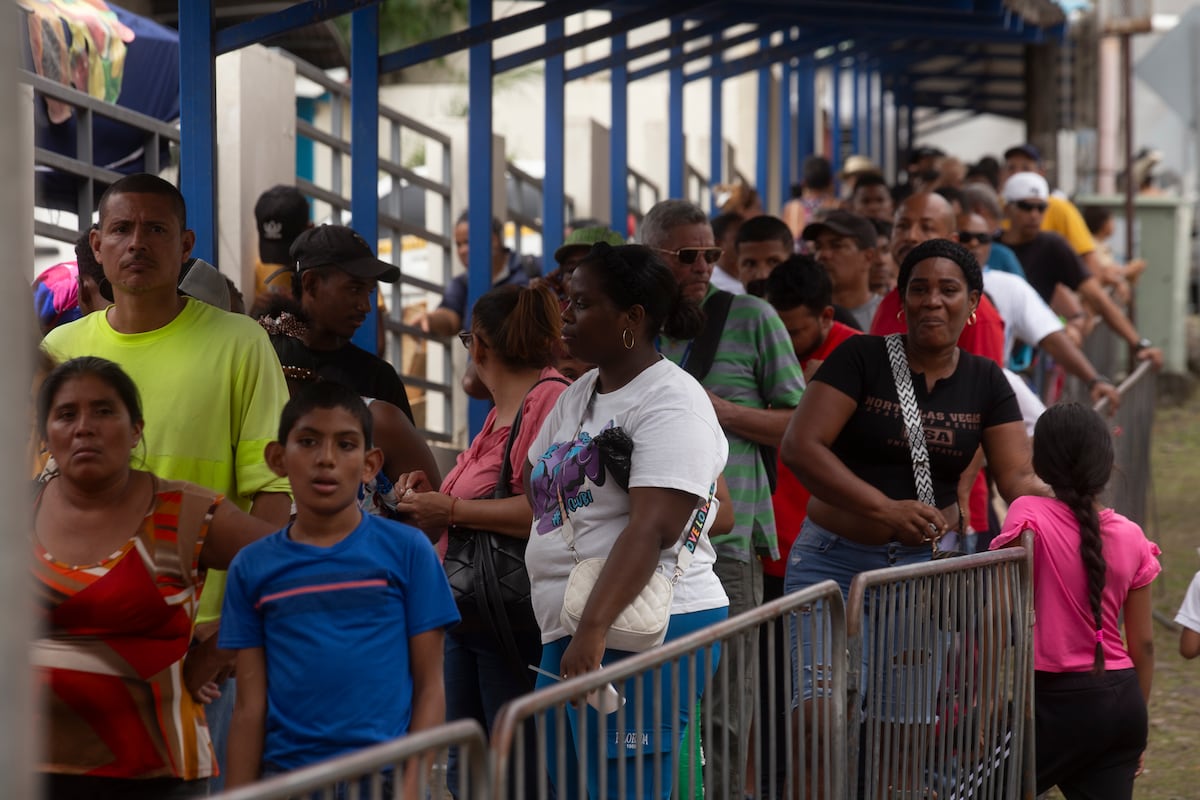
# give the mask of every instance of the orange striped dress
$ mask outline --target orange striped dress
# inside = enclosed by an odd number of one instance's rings
[[[199,556],[209,525],[222,496],[189,483],[156,479],[154,503],[140,527],[119,550],[95,565],[79,566],[59,563],[34,540],[32,561],[42,633],[32,646],[32,662],[40,695],[41,728],[49,737],[39,769],[43,772],[121,778],[177,778],[191,781],[217,773],[202,705],[195,702],[183,683],[182,666],[191,641],[194,617],[203,580],[199,572]]]

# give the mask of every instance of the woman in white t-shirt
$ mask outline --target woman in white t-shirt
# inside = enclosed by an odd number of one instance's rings
[[[703,323],[698,307],[684,301],[669,268],[647,247],[596,245],[576,268],[568,288],[568,305],[563,314],[563,339],[573,356],[597,365],[561,395],[530,449],[525,482],[534,517],[527,553],[534,609],[543,640],[542,671],[568,679],[629,655],[605,647],[605,636],[619,614],[644,589],[656,569],[670,576],[675,569],[684,532],[699,504],[707,500],[725,464],[728,446],[708,398],[697,381],[658,353],[653,342],[661,331],[680,339],[693,339]],[[617,715],[567,709],[569,731],[555,732],[556,720],[549,714],[547,736],[564,736],[570,744],[566,764],[556,764],[554,737],[548,748],[550,777],[563,797],[577,788],[575,742],[586,741],[589,796],[598,797],[599,764],[606,763],[608,794],[649,797],[656,782],[665,798],[671,794],[671,756],[717,660],[715,651],[706,664],[680,668],[675,692],[668,667],[646,677],[639,693],[630,682],[620,692],[629,699],[644,698],[644,710],[625,708],[623,731],[616,730]],[[713,568],[716,553],[705,535],[674,589],[667,641],[725,619],[729,602]],[[567,578],[577,559],[608,558],[572,637],[560,621]],[[620,774],[618,756],[624,750],[625,772]],[[607,759],[596,757],[598,742]]]

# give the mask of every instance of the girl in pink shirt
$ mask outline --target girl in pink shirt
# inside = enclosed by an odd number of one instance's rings
[[[1021,497],[1011,505],[1001,534],[991,544],[992,549],[1018,542],[1024,529],[1034,532],[1034,602],[1035,710],[1038,794],[1056,785],[1068,800],[1130,799],[1147,739],[1147,709],[1154,666],[1149,585],[1160,570],[1157,546],[1148,541],[1138,525],[1098,502],[1111,475],[1114,458],[1112,439],[1104,420],[1089,407],[1073,403],[1053,406],[1042,415],[1035,428],[1033,468],[1053,490],[1055,498]],[[1118,622],[1123,611],[1125,642]]]

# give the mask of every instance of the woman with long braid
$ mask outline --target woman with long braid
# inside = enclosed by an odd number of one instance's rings
[[[1021,497],[1011,505],[1001,534],[991,544],[992,549],[1018,543],[1024,530],[1034,532],[1034,632],[1037,793],[1057,785],[1067,800],[1130,799],[1147,740],[1147,707],[1154,668],[1150,584],[1160,571],[1158,547],[1147,539],[1138,525],[1099,502],[1111,475],[1114,459],[1113,443],[1105,421],[1092,409],[1075,403],[1053,406],[1042,415],[1035,428],[1033,468],[1052,489],[1055,497]],[[1123,643],[1119,622],[1123,613],[1125,638]]]

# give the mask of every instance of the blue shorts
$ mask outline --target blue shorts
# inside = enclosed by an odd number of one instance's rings
[[[861,694],[875,710],[872,715],[896,723],[932,722],[935,717],[936,690],[939,685],[947,644],[944,634],[927,637],[930,641],[907,643],[904,630],[880,631],[880,637],[873,637],[871,608],[865,607]],[[785,593],[792,593],[826,580],[836,581],[846,599],[853,579],[858,573],[889,567],[924,563],[931,559],[929,545],[909,546],[893,542],[885,545],[866,545],[849,540],[807,519],[790,551],[784,586]],[[829,696],[832,675],[828,618],[817,603],[798,612],[798,621],[791,626],[791,662],[803,666],[792,700],[795,707],[803,699]],[[876,687],[872,670],[886,677]],[[905,701],[906,696],[920,698],[919,702]],[[868,691],[877,688],[876,697],[868,697]]]

